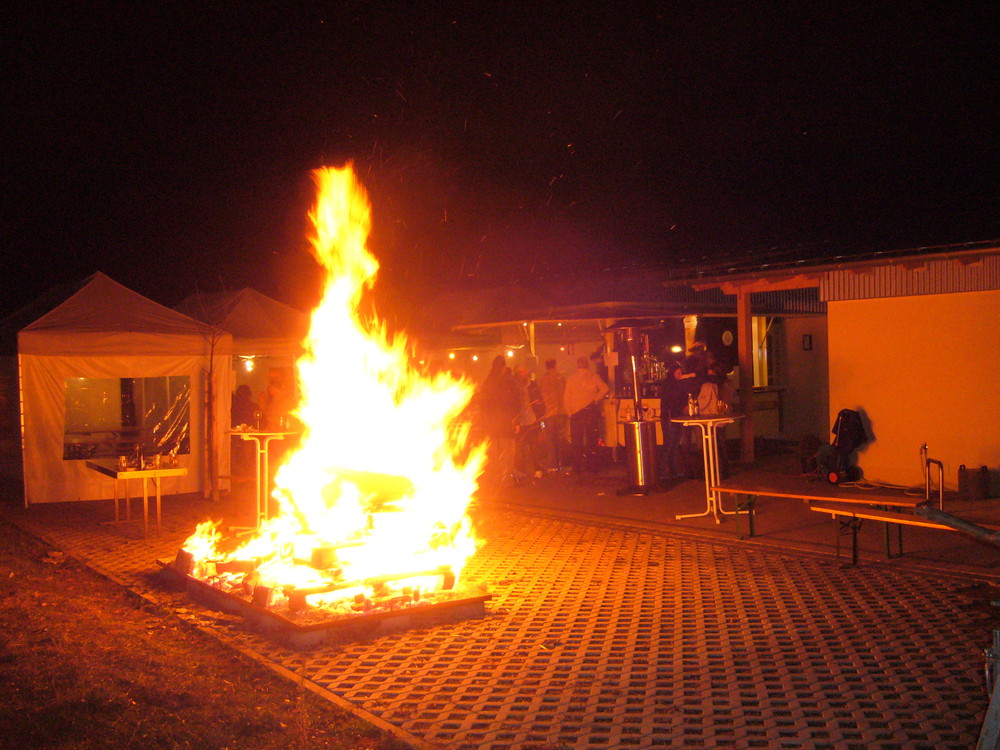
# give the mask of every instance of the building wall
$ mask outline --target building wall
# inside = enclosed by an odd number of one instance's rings
[[[816,436],[823,444],[830,441],[832,424],[829,420],[828,353],[827,320],[825,316],[787,318],[783,321],[784,343],[784,364],[780,383],[785,386],[782,396],[782,438],[798,441],[807,436]]]
[[[974,467],[986,464],[994,473],[1000,465],[1000,391],[996,379],[1000,371],[997,325],[1000,320],[1000,291],[971,292],[832,302],[828,305],[830,425],[841,408],[857,409],[869,419],[875,440],[861,453],[859,462],[867,479],[895,484],[923,486],[924,480],[920,444],[927,443],[929,457],[945,463],[945,488],[956,489],[959,464]]]

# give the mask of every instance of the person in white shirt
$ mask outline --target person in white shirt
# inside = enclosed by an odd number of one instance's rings
[[[587,357],[580,357],[577,362],[577,370],[567,378],[563,401],[565,410],[569,417],[570,425],[572,465],[575,472],[580,475],[589,469],[593,469],[592,457],[597,453],[600,422],[600,402],[608,394],[609,385],[590,369],[590,365]],[[591,459],[590,467],[587,459]]]

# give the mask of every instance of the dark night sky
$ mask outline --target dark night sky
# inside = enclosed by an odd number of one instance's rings
[[[309,304],[320,277],[307,249],[310,168],[352,159],[374,202],[373,248],[382,263],[384,289],[402,308],[458,284],[502,282],[530,273],[554,275],[781,250],[810,255],[1000,238],[998,3],[812,3],[776,2],[630,4],[464,3],[455,12],[436,2],[391,12],[374,3],[33,3],[8,18],[4,59],[5,167],[2,240],[8,280],[2,315],[56,283],[101,271],[167,305],[195,290],[254,286],[288,303]]]

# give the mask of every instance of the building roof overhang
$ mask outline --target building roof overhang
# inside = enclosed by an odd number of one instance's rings
[[[720,289],[724,294],[755,293],[819,287],[827,273],[845,271],[864,274],[886,266],[897,266],[910,270],[915,270],[940,261],[950,261],[963,265],[970,265],[981,261],[986,255],[1000,255],[1000,241],[985,242],[881,252],[860,256],[839,256],[831,258],[791,261],[773,266],[763,265],[752,267],[732,266],[726,269],[675,277],[662,283],[667,287],[689,287],[697,291]]]

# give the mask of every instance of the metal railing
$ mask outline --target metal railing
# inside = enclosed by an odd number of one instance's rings
[[[930,502],[931,484],[931,473],[930,469],[931,465],[937,466],[938,503],[939,509],[943,511],[944,489],[944,467],[941,461],[929,458],[925,458],[925,500]]]

